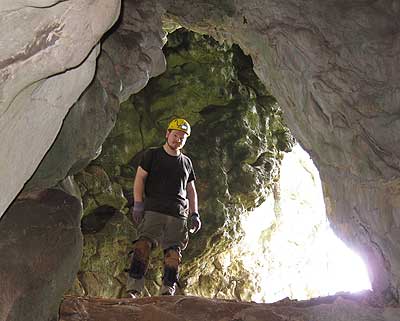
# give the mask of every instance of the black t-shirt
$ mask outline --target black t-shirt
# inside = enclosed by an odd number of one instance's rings
[[[171,156],[162,147],[148,149],[144,154],[139,165],[148,173],[145,185],[145,210],[154,211],[174,216],[183,217],[188,217],[187,193],[186,192],[187,184],[195,179],[195,175],[192,163],[189,157],[181,153],[179,156]]]

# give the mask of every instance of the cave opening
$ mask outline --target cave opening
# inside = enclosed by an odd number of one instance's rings
[[[285,125],[279,105],[254,73],[251,58],[245,55],[238,46],[218,43],[213,38],[186,30],[173,25],[169,30],[168,41],[163,49],[167,62],[167,71],[151,79],[144,88],[121,105],[116,125],[104,143],[101,155],[75,178],[81,189],[86,222],[96,222],[96,227],[84,231],[85,236],[84,253],[80,272],[71,293],[82,295],[113,297],[123,296],[130,243],[136,238],[136,232],[129,220],[128,210],[132,203],[132,184],[141,151],[163,143],[166,125],[173,116],[184,116],[192,125],[194,134],[188,141],[185,151],[193,160],[198,178],[197,186],[200,199],[200,208],[204,222],[202,233],[193,236],[185,253],[181,273],[181,294],[262,302],[271,302],[287,296],[296,299],[308,298],[343,290],[356,290],[369,287],[365,278],[354,289],[340,288],[334,274],[327,274],[334,262],[326,260],[332,256],[326,250],[340,247],[327,242],[334,238],[326,224],[326,216],[322,211],[322,191],[314,191],[320,198],[313,197],[320,207],[310,218],[317,216],[317,221],[307,220],[304,208],[297,209],[295,225],[283,214],[291,211],[282,200],[279,205],[278,194],[282,198],[285,155],[291,151],[296,142]],[[162,252],[154,251],[146,280],[147,295],[155,295],[160,287]],[[275,233],[278,225],[285,228],[304,227],[295,233],[314,238],[314,242],[305,242],[303,247],[296,244],[297,240],[289,235]],[[286,243],[285,253],[293,260],[285,262],[267,242],[279,247]],[[103,220],[97,207],[112,209],[115,214]],[[322,284],[323,277],[339,287],[322,289],[315,284]],[[303,257],[306,251],[316,252],[314,261],[309,257]],[[278,212],[282,213],[280,220],[271,220]],[[315,184],[318,174],[314,172],[311,178]],[[298,173],[291,172],[288,177],[300,177]],[[304,235],[312,230],[319,235]],[[347,262],[341,265],[350,269]],[[363,267],[353,269],[358,273]],[[299,273],[300,266],[306,273]],[[297,182],[301,190],[303,182]],[[294,200],[292,195],[286,200]],[[308,171],[317,171],[308,167]],[[297,268],[297,274],[291,273]]]
[[[246,286],[253,289],[253,294],[233,294],[258,302],[273,302],[286,297],[293,299],[305,299],[332,294],[344,291],[355,292],[371,288],[367,271],[364,263],[358,255],[348,248],[334,233],[330,227],[326,215],[320,179],[317,169],[308,155],[297,143],[291,151],[285,150],[280,169],[278,182],[274,182],[271,190],[266,189],[268,195],[265,201],[248,214],[240,222],[245,234],[235,249],[224,257],[217,259],[222,270],[237,270],[236,264],[232,263],[235,258],[243,262],[243,269],[247,271],[246,277],[254,283]],[[217,292],[213,295],[224,297],[227,295]],[[198,294],[203,292],[189,290],[189,293]],[[189,280],[189,284],[194,285],[197,280]],[[215,106],[210,106],[211,112],[215,111]],[[182,35],[189,32],[181,30]],[[271,182],[271,175],[267,179]]]
[[[324,201],[319,173],[312,160],[299,144],[296,144],[291,152],[287,153],[284,157],[281,165],[279,182],[275,185],[274,190],[263,204],[248,215],[243,222],[245,236],[240,245],[243,249],[243,259],[247,267],[257,272],[260,284],[259,292],[253,295],[252,300],[258,302],[274,302],[287,297],[291,299],[304,300],[317,297],[331,295],[341,292],[356,292],[371,289],[371,285],[365,264],[359,256],[334,234],[327,220]]]

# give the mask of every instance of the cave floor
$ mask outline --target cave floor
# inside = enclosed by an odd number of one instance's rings
[[[213,321],[254,321],[258,320],[271,321],[284,321],[288,320],[299,321],[342,320],[361,321],[400,321],[400,304],[381,304],[369,291],[356,294],[340,294],[303,301],[285,299],[271,304],[248,302],[239,302],[231,300],[224,300],[187,296],[159,297],[148,297],[137,299],[108,299],[102,298],[66,296],[61,304],[59,321],[125,321],[129,320],[134,321],[198,321],[202,320]]]

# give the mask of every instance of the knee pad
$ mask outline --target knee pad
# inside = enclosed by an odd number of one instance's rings
[[[147,240],[143,239],[138,239],[134,244],[132,252],[132,260],[131,265],[129,271],[129,276],[136,279],[139,279],[143,277],[147,271],[151,249],[151,242]]]
[[[177,269],[178,269],[179,265],[181,262],[182,257],[181,253],[181,249],[178,247],[172,247],[165,250],[164,251],[164,265],[166,266],[173,267]]]
[[[180,248],[169,248],[164,251],[164,267],[163,284],[164,284],[171,287],[175,285],[174,284],[178,282],[179,276],[178,269],[179,271],[179,266],[182,257]]]

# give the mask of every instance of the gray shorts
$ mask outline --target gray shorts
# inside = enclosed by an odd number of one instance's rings
[[[163,250],[172,247],[178,246],[181,250],[185,249],[188,243],[188,236],[187,219],[183,219],[152,211],[145,211],[144,217],[138,228],[139,237],[143,237],[152,241],[155,246],[160,245]]]

